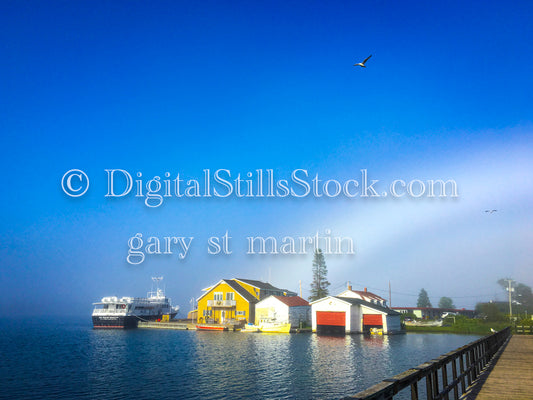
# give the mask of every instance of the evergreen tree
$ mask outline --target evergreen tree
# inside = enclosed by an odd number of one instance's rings
[[[309,301],[312,301],[328,296],[329,292],[327,288],[330,284],[327,280],[327,268],[324,256],[321,249],[315,250],[312,267],[313,279],[311,286],[311,294],[309,297]]]
[[[478,303],[476,306],[476,310],[477,314],[487,321],[494,322],[505,321],[507,320],[506,313],[508,310],[505,303],[501,303],[497,304],[492,302],[486,303]],[[503,310],[499,309],[503,304]]]
[[[439,301],[438,307],[440,308],[451,309],[455,309],[455,306],[452,299],[448,297],[441,297],[441,298]]]
[[[425,289],[422,288],[419,294],[418,300],[417,303],[417,307],[432,307],[432,305],[429,299],[428,294],[425,290]]]

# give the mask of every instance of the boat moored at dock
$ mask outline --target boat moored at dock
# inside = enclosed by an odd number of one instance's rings
[[[243,326],[240,331],[244,333],[256,333],[260,332],[260,327],[251,323],[250,323]]]
[[[95,307],[92,314],[93,328],[119,329],[126,328],[136,328],[139,321],[155,321],[163,319],[171,319],[176,316],[179,310],[179,306],[172,306],[169,298],[165,296],[164,291],[157,286],[155,291],[150,291],[146,298],[132,297],[123,297],[119,298],[115,296],[104,297],[100,302],[93,303]],[[157,278],[152,278],[153,281],[158,283],[162,280],[162,276]]]
[[[278,322],[265,319],[260,321],[259,328],[260,332],[267,333],[290,333],[291,328],[291,324],[290,323]]]
[[[228,331],[228,326],[219,324],[197,324],[195,329],[202,331]]]

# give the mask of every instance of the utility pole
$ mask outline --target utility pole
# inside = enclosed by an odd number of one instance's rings
[[[512,320],[512,291],[514,290],[512,287],[512,282],[515,282],[511,279],[506,279],[504,280],[508,282],[508,290],[507,288],[509,295],[508,294],[509,302],[509,316],[511,322]]]
[[[391,284],[389,279],[389,308],[393,307],[392,306],[391,295]]]

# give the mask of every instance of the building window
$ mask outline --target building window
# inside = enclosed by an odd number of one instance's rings
[[[221,292],[215,292],[213,295],[213,299],[216,301],[220,301],[223,300],[223,293]]]
[[[226,300],[234,300],[234,293],[232,292],[227,292],[226,295]]]
[[[243,310],[244,311],[236,311],[236,315],[239,316],[245,316],[246,314],[247,313]]]

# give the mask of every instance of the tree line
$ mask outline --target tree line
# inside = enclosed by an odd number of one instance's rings
[[[509,278],[503,278],[496,281],[506,293],[508,297],[510,291],[511,306],[513,311],[513,315],[526,317],[533,315],[533,295],[531,287],[527,285],[513,280]],[[324,256],[321,249],[317,249],[314,254],[312,266],[312,274],[313,278],[311,283],[309,300],[310,302],[328,296],[330,283],[327,279],[327,268]],[[509,318],[509,300],[505,301],[497,301],[481,302],[476,305],[476,312],[480,317],[489,321],[501,321]],[[417,307],[424,308],[433,308],[427,292],[423,287],[419,293],[417,301]],[[447,309],[456,309],[453,299],[446,296],[439,298],[438,308]]]

